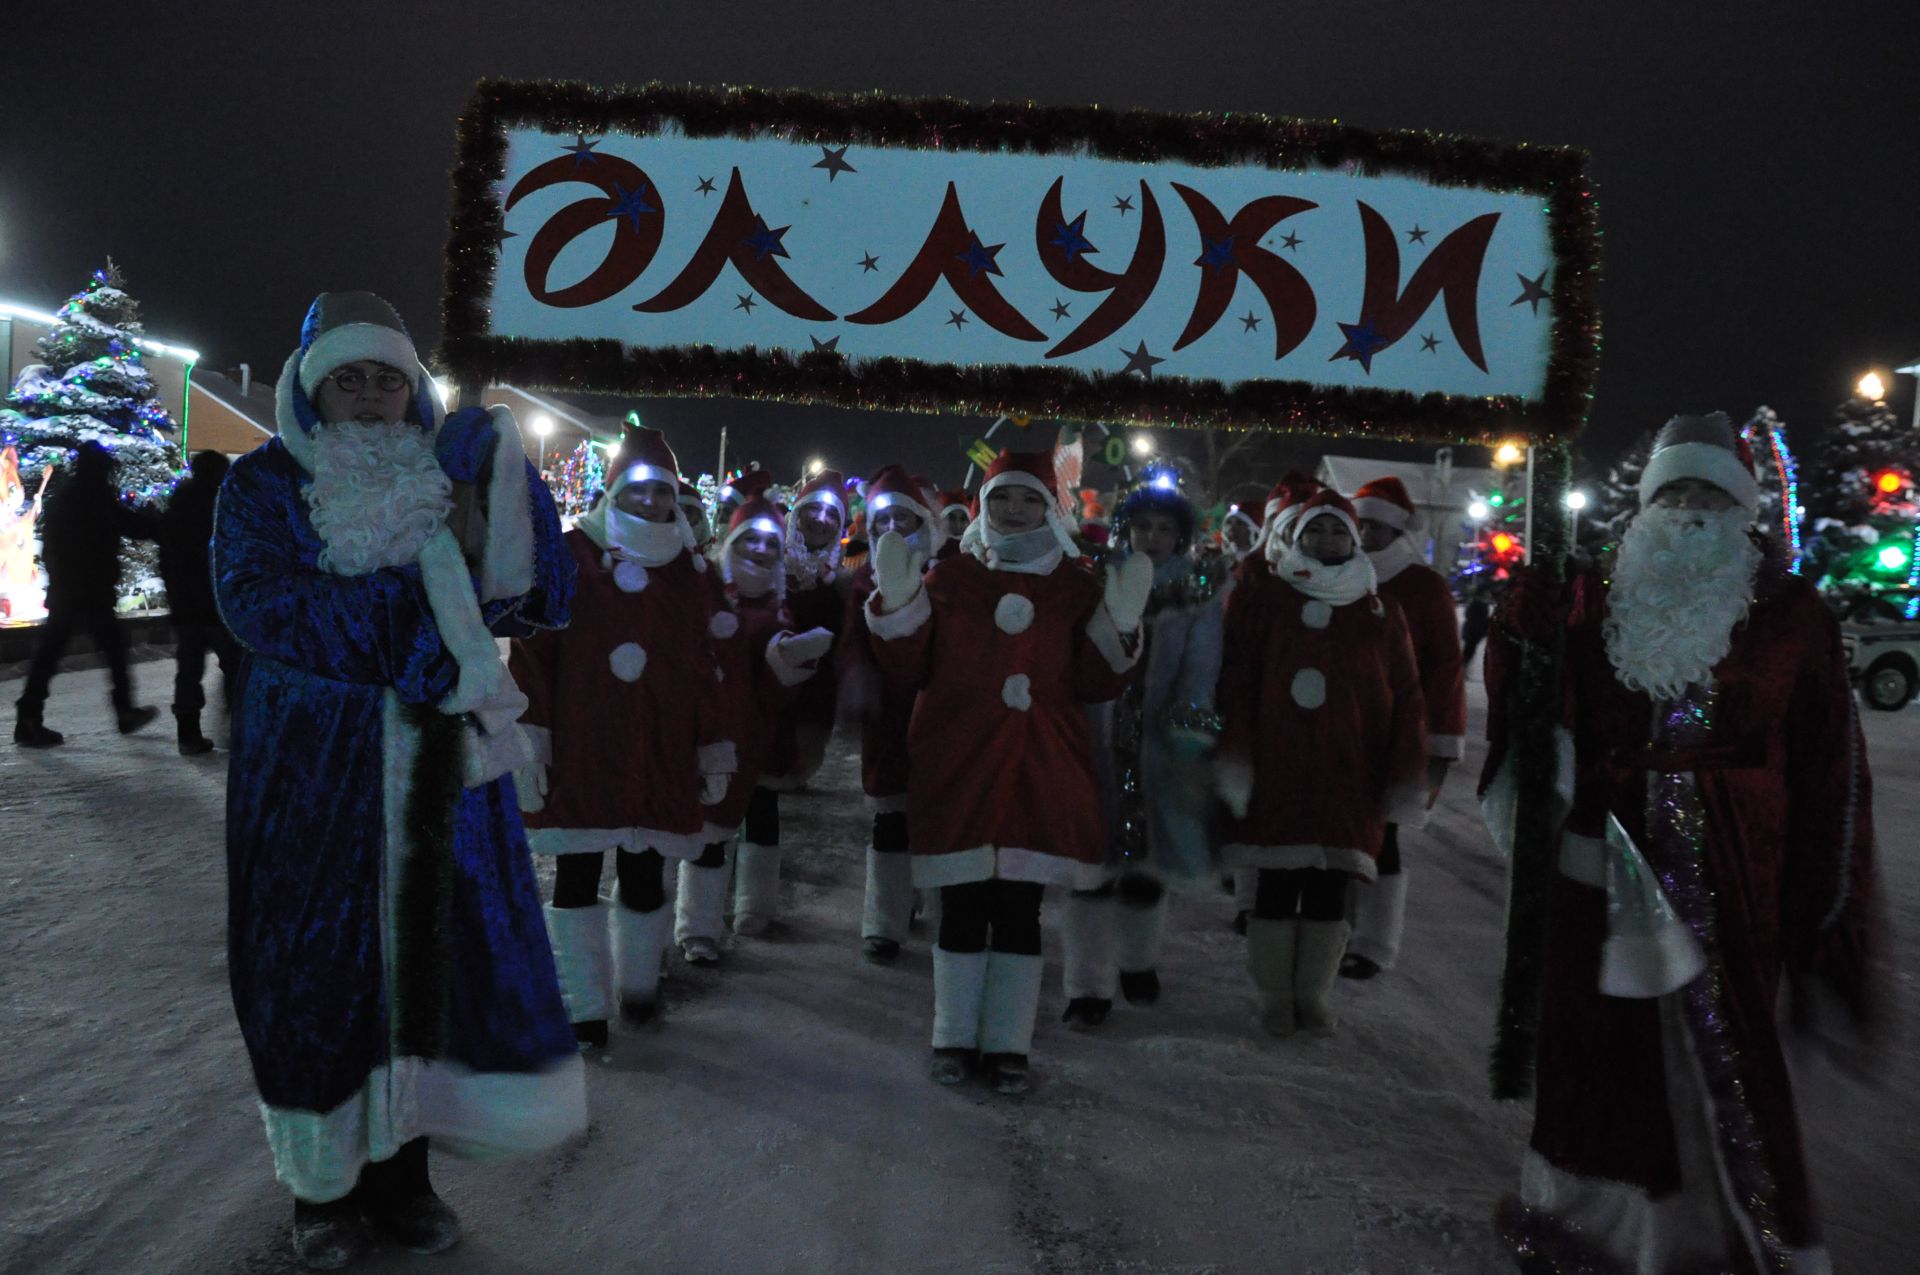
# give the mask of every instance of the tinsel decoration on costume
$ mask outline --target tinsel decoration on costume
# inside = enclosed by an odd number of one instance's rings
[[[973,104],[954,100],[663,85],[608,91],[575,82],[482,81],[459,124],[444,308],[443,360],[462,381],[508,381],[563,390],[693,396],[731,395],[862,408],[1150,423],[1457,442],[1489,442],[1521,432],[1537,440],[1573,437],[1588,414],[1598,351],[1599,237],[1594,197],[1582,153],[1568,148],[1510,145],[1435,133],[1375,130],[1243,113],[1178,115],[1027,104]],[[520,128],[649,135],[669,120],[687,137],[758,137],[805,143],[1024,154],[1068,152],[1135,163],[1256,164],[1282,171],[1334,170],[1539,196],[1545,202],[1554,276],[1547,376],[1537,400],[1255,380],[1230,387],[1220,381],[1009,364],[931,363],[888,356],[853,362],[826,342],[804,352],[709,346],[634,347],[612,338],[533,342],[490,335],[489,308],[505,225],[499,185],[506,177],[507,131]]]

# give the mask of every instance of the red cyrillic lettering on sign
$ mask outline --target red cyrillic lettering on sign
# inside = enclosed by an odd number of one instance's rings
[[[1166,245],[1164,222],[1157,202],[1144,180],[1140,182],[1142,221],[1133,257],[1123,274],[1092,265],[1085,257],[1098,252],[1084,234],[1086,211],[1070,221],[1064,215],[1061,200],[1064,178],[1057,178],[1044,198],[1036,220],[1035,233],[1040,259],[1052,278],[1073,291],[1086,293],[1108,291],[1109,295],[1072,332],[1045,353],[1051,359],[1083,350],[1116,332],[1143,307],[1155,288],[1164,264]]]
[[[1209,332],[1230,305],[1240,274],[1252,281],[1268,304],[1274,321],[1275,359],[1283,358],[1303,341],[1311,331],[1318,309],[1311,286],[1291,264],[1260,246],[1260,238],[1284,219],[1317,207],[1316,203],[1295,197],[1274,195],[1255,199],[1227,220],[1209,199],[1185,185],[1171,183],[1190,209],[1200,233],[1203,251],[1194,264],[1202,270],[1201,285],[1189,321],[1172,348],[1180,350]]]
[[[1444,296],[1447,318],[1460,349],[1483,372],[1488,371],[1478,329],[1477,300],[1484,257],[1500,213],[1490,213],[1474,218],[1447,235],[1430,252],[1401,291],[1399,246],[1387,219],[1363,201],[1356,201],[1362,224],[1366,269],[1360,320],[1355,326],[1342,325],[1348,341],[1333,357],[1354,358],[1370,371],[1370,359],[1405,336],[1436,296]]]
[[[554,185],[578,181],[599,188],[604,194],[570,204],[548,219],[530,241],[522,267],[529,296],[544,304],[561,308],[585,307],[610,298],[636,280],[654,258],[664,231],[664,206],[657,189],[644,171],[624,159],[596,153],[587,164],[568,154],[538,165],[516,183],[504,202],[503,215],[525,196]],[[551,267],[558,254],[577,237],[612,218],[615,222],[614,237],[604,260],[580,281],[558,290],[547,287]]]
[[[845,316],[847,322],[872,325],[895,321],[918,307],[942,278],[973,314],[1004,335],[1026,341],[1044,341],[1046,336],[1001,295],[990,277],[1002,273],[992,259],[1001,245],[985,245],[967,225],[954,184],[949,181],[942,205],[923,245],[893,285],[869,306]]]
[[[702,296],[716,280],[724,266],[731,263],[743,280],[774,306],[796,317],[818,321],[830,320],[836,317],[789,277],[776,260],[789,255],[780,239],[787,227],[772,229],[754,212],[736,166],[709,231],[679,275],[654,296],[631,307],[638,312],[659,313],[680,309]]]

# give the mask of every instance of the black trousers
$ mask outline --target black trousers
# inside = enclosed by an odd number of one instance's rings
[[[175,625],[176,663],[173,708],[175,714],[195,715],[206,705],[202,683],[209,651],[217,658],[224,686],[225,703],[231,704],[233,683],[238,670],[239,644],[223,625]]]
[[[1040,916],[1044,887],[1041,883],[995,879],[943,887],[939,945],[950,952],[973,953],[988,949],[1008,954],[1038,955],[1042,952]]]
[[[780,843],[779,794],[776,790],[756,786],[751,795],[743,818],[742,839],[750,845],[776,846]]]
[[[872,821],[871,844],[875,851],[882,854],[905,853],[910,849],[907,816],[905,811],[875,813]]]
[[[1348,874],[1317,868],[1301,869],[1260,869],[1253,914],[1258,919],[1283,920],[1296,917],[1309,921],[1340,921],[1345,919],[1348,885]]]
[[[103,604],[76,604],[53,600],[40,634],[19,703],[24,710],[41,711],[62,656],[76,631],[88,633],[107,660],[111,678],[111,704],[117,713],[129,712],[133,706],[124,639],[110,601]]]
[[[636,853],[619,848],[616,852],[616,870],[620,903],[631,910],[645,912],[655,911],[665,904],[665,859],[658,852],[647,850]],[[599,882],[604,870],[604,852],[557,855],[553,906],[557,908],[579,908],[593,905],[598,899]],[[706,844],[695,866],[715,869],[724,866],[726,842]]]
[[[1378,860],[1378,871],[1380,876],[1398,875],[1403,870],[1400,849],[1398,843],[1398,824],[1388,823],[1385,826],[1381,853]]]

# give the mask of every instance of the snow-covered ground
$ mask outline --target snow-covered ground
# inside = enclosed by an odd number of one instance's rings
[[[1528,1114],[1486,1097],[1485,1066],[1499,960],[1504,883],[1461,775],[1450,783],[1434,828],[1408,843],[1412,900],[1402,967],[1369,985],[1341,984],[1342,1031],[1330,1040],[1267,1041],[1249,1026],[1250,995],[1224,895],[1181,900],[1174,910],[1158,1008],[1120,1007],[1097,1034],[1061,1028],[1057,965],[1051,968],[1034,1055],[1038,1088],[1024,1100],[935,1086],[925,1077],[932,990],[924,935],[891,970],[861,961],[857,930],[865,821],[853,758],[839,749],[813,792],[787,800],[786,922],[764,941],[741,941],[716,973],[671,962],[664,1025],[617,1035],[591,1067],[592,1128],[583,1140],[546,1159],[488,1166],[436,1159],[436,1182],[467,1221],[467,1240],[445,1259],[381,1250],[364,1271],[776,1273],[1200,1272],[1484,1274],[1508,1269],[1489,1233],[1492,1203],[1513,1181]],[[274,1182],[224,976],[223,754],[178,758],[165,717],[144,735],[121,739],[109,727],[102,671],[62,675],[47,718],[70,742],[51,752],[0,751],[0,1272],[264,1272],[295,1269],[287,1247],[288,1197]],[[1878,1087],[1804,1096],[1803,1113],[1838,1272],[1906,1272],[1920,1246],[1920,1057],[1894,1041]],[[1920,877],[1908,831],[1920,813],[1920,712],[1868,714],[1897,1012],[1911,1022]],[[146,699],[165,704],[170,665],[136,668]]]

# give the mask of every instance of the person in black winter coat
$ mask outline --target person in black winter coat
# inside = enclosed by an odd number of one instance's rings
[[[44,726],[43,711],[50,682],[74,632],[87,631],[108,660],[112,684],[111,701],[119,731],[124,734],[141,729],[157,716],[157,708],[134,705],[123,636],[114,619],[122,537],[153,539],[158,531],[154,517],[123,505],[113,478],[115,457],[97,442],[86,442],[78,449],[69,474],[51,492],[42,528],[42,556],[48,576],[47,615],[17,710],[15,743],[30,747],[49,747],[63,743],[63,735]]]
[[[176,644],[176,673],[172,710],[177,722],[179,752],[187,756],[210,752],[215,745],[201,733],[200,718],[206,700],[202,684],[209,649],[217,656],[225,690],[223,704],[230,701],[233,679],[238,670],[239,648],[220,617],[214,597],[209,555],[217,494],[230,465],[226,456],[208,449],[192,457],[190,475],[176,487],[160,520],[160,572],[165,585]]]

